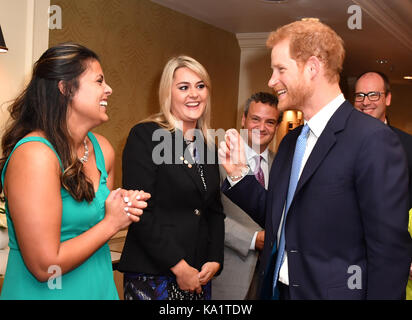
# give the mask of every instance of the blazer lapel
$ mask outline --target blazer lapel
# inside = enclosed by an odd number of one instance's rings
[[[182,166],[184,171],[191,179],[199,191],[202,195],[203,196],[205,192],[204,188],[203,183],[200,177],[200,173],[198,172],[198,168],[197,166],[191,158],[189,161],[188,159],[189,164],[191,164],[191,168],[189,165],[183,163],[183,164],[180,165]]]
[[[314,173],[335,143],[337,139],[335,134],[337,133],[345,128],[346,122],[350,114],[353,110],[353,108],[348,101],[345,101],[336,111],[331,118],[320,136],[317,141],[314,148],[311,153],[307,161],[303,170],[296,189],[295,194],[296,195]]]
[[[296,189],[294,198],[314,173],[335,143],[337,142],[336,133],[344,129],[348,118],[350,114],[354,109],[350,102],[345,101],[337,110],[331,118],[325,128],[318,140],[307,161],[303,170]],[[284,207],[286,200],[290,177],[295,147],[297,139],[303,127],[301,126],[291,132],[290,141],[284,156],[282,151],[282,158],[278,158],[279,152],[276,157],[276,164],[274,168],[272,179],[277,179],[272,181],[274,195],[270,194],[270,200],[272,204],[272,224],[275,240],[279,228],[281,216],[279,212],[283,213]],[[292,208],[294,199],[293,198],[290,208]],[[278,168],[279,164],[282,167]],[[290,137],[285,137],[285,139]]]
[[[268,151],[268,171],[270,172],[271,167],[275,156],[275,153],[269,150]]]
[[[176,164],[180,166],[187,176],[188,175],[203,197],[205,193],[203,183],[200,177],[200,173],[198,172],[198,168],[188,149],[186,148],[181,130],[176,130],[174,139],[175,143],[182,143],[184,148],[179,148],[179,150],[183,150],[183,155],[177,155],[177,160]],[[176,145],[174,149],[177,153]]]

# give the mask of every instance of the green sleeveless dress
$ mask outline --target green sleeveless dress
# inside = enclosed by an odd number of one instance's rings
[[[5,277],[0,299],[74,299],[78,300],[83,299],[93,300],[108,299],[118,299],[118,295],[114,281],[109,247],[107,243],[99,249],[81,265],[66,274],[56,278],[60,273],[57,266],[50,266],[49,270],[51,278],[46,282],[39,282],[26,267],[20,251],[14,228],[13,222],[10,216],[6,199],[6,211],[8,227],[10,249]],[[86,201],[76,202],[65,189],[61,188],[62,205],[61,242],[74,238],[91,228],[104,218],[105,212],[105,201],[110,192],[106,185],[107,175],[103,154],[95,136],[89,132],[88,136],[92,143],[94,148],[97,167],[101,174],[99,186],[94,199],[90,204]],[[46,139],[39,137],[30,137],[22,139],[17,143],[12,152],[24,143],[35,141],[44,143],[54,151],[62,167],[61,160],[52,145]],[[4,167],[1,177],[3,183],[8,163],[11,153]]]

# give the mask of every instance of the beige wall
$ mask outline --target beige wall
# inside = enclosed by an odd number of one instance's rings
[[[6,44],[9,50],[7,53],[0,54],[0,138],[3,132],[5,123],[9,118],[9,114],[7,108],[12,100],[20,93],[29,79],[31,73],[33,62],[38,59],[42,52],[48,48],[48,10],[49,0],[22,0],[16,1],[4,0],[0,0],[0,22]]]
[[[65,41],[75,41],[87,46],[99,54],[107,81],[113,89],[113,95],[109,98],[108,113],[111,120],[94,130],[108,138],[116,150],[116,186],[121,185],[121,154],[130,128],[136,123],[159,109],[157,93],[159,80],[164,64],[171,56],[183,53],[192,56],[204,65],[212,78],[212,128],[228,128],[236,126],[240,51],[235,35],[153,3],[148,0],[52,0],[51,4],[61,5],[63,18],[61,30],[50,30],[50,46]]]
[[[239,116],[238,123],[240,126],[240,121],[246,100],[254,93],[261,91],[272,92],[272,91],[267,84],[271,75],[270,60],[270,51],[264,47],[262,48],[242,48],[241,53],[240,78],[239,79],[239,95],[238,102]]]

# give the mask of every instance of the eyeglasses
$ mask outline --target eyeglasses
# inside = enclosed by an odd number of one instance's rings
[[[372,92],[364,93],[361,92],[355,93],[355,101],[358,102],[363,102],[366,96],[367,96],[370,101],[377,101],[380,99],[381,95],[381,94],[385,94],[385,92],[370,91]]]

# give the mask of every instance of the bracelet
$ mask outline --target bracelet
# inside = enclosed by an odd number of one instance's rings
[[[247,175],[248,171],[249,173],[250,168],[248,164],[247,164],[242,168],[241,173],[239,176],[233,175],[232,176],[228,176],[232,181],[236,181],[242,178]]]

